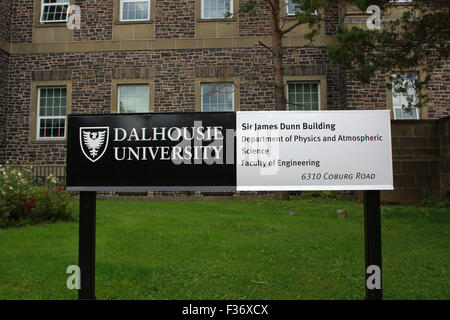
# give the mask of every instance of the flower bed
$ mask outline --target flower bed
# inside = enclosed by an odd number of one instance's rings
[[[43,222],[52,222],[60,220],[72,220],[72,215],[68,208],[70,197],[63,187],[63,183],[54,176],[50,175],[46,180],[45,184],[38,185],[34,182],[31,167],[16,168],[7,166],[0,166],[0,228],[29,224],[35,224]]]

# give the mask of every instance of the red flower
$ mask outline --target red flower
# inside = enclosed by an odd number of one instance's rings
[[[58,187],[57,189],[58,191],[62,191],[64,189],[62,187]]]
[[[36,207],[36,199],[37,198],[33,197],[28,200],[27,198],[23,198],[22,200],[24,205],[23,206],[26,211],[30,211],[31,209]]]

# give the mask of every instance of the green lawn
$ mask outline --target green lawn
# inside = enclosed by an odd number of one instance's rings
[[[328,201],[309,199],[284,202],[272,200],[249,201],[245,200],[223,201],[175,202],[97,201],[97,229],[96,294],[98,299],[364,299],[364,262],[363,211],[361,203],[346,201]],[[385,299],[450,299],[450,213],[446,209],[391,206],[382,207],[383,251],[383,282]],[[66,267],[78,262],[78,224],[73,222],[58,223],[0,230],[0,299],[76,299],[77,293],[66,288]],[[336,217],[336,209],[347,209],[349,218],[340,219]],[[299,215],[289,217],[288,210],[297,210]]]

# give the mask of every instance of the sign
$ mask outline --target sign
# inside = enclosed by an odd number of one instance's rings
[[[381,299],[381,239],[380,190],[393,190],[390,121],[390,111],[315,111],[297,112],[293,111],[202,113],[164,113],[88,115],[68,115],[67,167],[67,190],[80,191],[79,265],[81,272],[81,286],[78,299],[95,299],[95,249],[96,191],[145,190],[243,190],[364,190],[364,206],[366,270],[377,269],[380,277],[378,286],[366,286],[366,298],[371,299]],[[366,284],[372,275],[366,272]]]
[[[123,191],[156,190],[160,191],[181,190],[233,190],[236,185],[236,167],[234,163],[234,136],[236,121],[235,112],[227,113],[175,113],[141,114],[68,115],[67,178],[67,190],[78,191]],[[230,152],[227,148],[226,137],[227,129],[232,140]]]
[[[393,190],[390,124],[390,114],[388,110],[378,111],[274,111],[199,113],[163,113],[87,115],[69,115],[68,123],[67,170],[67,189],[74,191],[148,191],[231,190],[245,191],[318,190]]]
[[[279,191],[302,190],[393,190],[390,118],[390,110],[381,111],[309,111],[295,112],[291,111],[271,112],[237,112],[237,190]]]

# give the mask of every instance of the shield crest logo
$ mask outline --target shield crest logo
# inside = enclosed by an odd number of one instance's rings
[[[79,137],[81,149],[86,158],[92,162],[96,162],[103,156],[106,151],[108,145],[109,139],[109,127],[80,127]]]

